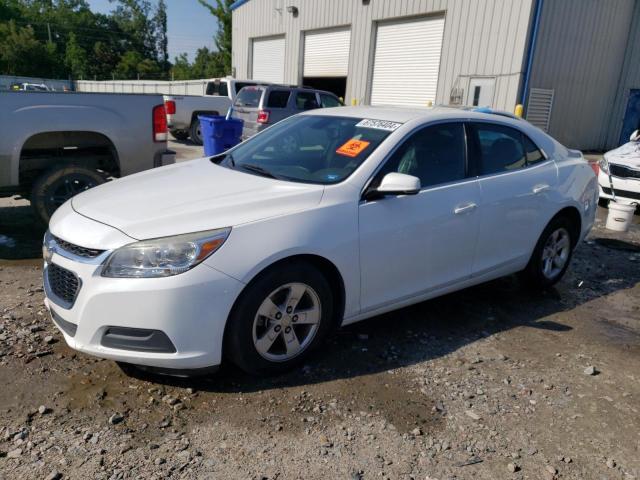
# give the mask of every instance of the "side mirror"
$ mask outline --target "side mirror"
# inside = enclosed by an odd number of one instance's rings
[[[636,130],[631,134],[630,138],[631,139],[629,140],[633,142],[640,141],[640,130]]]
[[[394,172],[385,175],[378,187],[369,191],[366,196],[367,199],[380,198],[385,196],[400,195],[414,195],[420,192],[421,186],[420,179],[415,176]]]

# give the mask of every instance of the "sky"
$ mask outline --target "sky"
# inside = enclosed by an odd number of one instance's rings
[[[186,52],[192,62],[198,48],[205,46],[215,49],[214,38],[216,30],[216,21],[209,11],[203,7],[195,0],[165,0],[167,7],[168,29],[168,46],[170,61],[173,62],[175,57],[180,53]],[[101,13],[107,13],[114,9],[114,5],[107,0],[87,0],[92,10]],[[151,4],[156,4],[157,0],[151,0]]]

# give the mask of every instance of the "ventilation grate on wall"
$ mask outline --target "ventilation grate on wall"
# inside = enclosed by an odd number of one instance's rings
[[[531,123],[546,132],[548,132],[553,104],[554,94],[554,89],[549,89],[531,88],[528,101],[526,119]]]

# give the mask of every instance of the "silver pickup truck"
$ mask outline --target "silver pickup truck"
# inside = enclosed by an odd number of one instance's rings
[[[262,82],[239,80],[229,77],[208,80],[205,91],[205,95],[165,95],[164,98],[170,132],[178,140],[185,140],[190,137],[193,142],[199,145],[203,144],[198,114],[225,115],[235,99],[238,92],[245,86],[252,86],[265,83]]]
[[[0,197],[19,195],[30,200],[38,217],[46,224],[55,209],[75,194],[113,178],[119,177],[175,162],[175,153],[167,149],[167,124],[162,95],[44,92],[0,92]]]

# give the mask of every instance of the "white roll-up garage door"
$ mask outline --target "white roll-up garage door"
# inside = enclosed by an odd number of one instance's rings
[[[350,29],[337,30],[317,32],[309,32],[305,34],[304,41],[304,77],[346,77],[348,73],[350,42]]]
[[[425,19],[379,24],[377,29],[374,65],[371,94],[371,105],[382,105],[425,106],[429,101],[435,102],[444,27],[444,16]]]
[[[285,37],[270,38],[253,40],[252,55],[252,79],[268,82],[279,83],[284,83]]]

